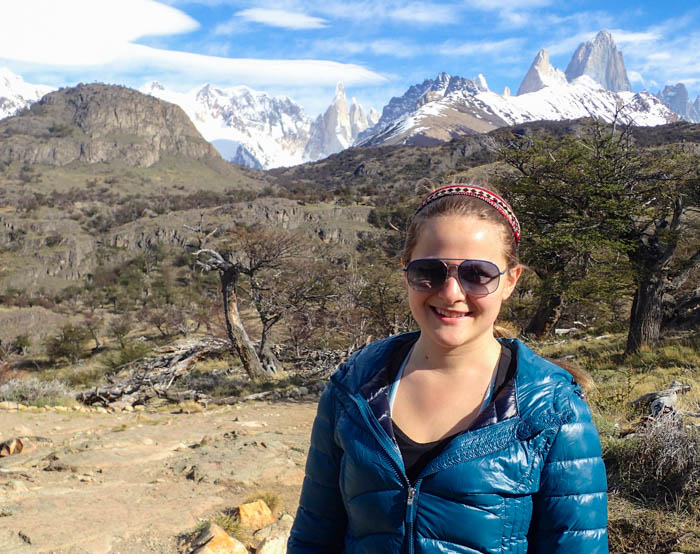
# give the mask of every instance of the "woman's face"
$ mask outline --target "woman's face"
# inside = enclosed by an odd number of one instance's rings
[[[479,346],[493,339],[493,325],[499,313],[502,302],[510,296],[521,273],[521,267],[516,267],[502,274],[497,290],[485,296],[475,296],[467,294],[463,291],[453,271],[439,290],[428,292],[418,292],[407,285],[409,306],[421,330],[421,338],[439,349],[450,350],[465,346]],[[507,266],[503,243],[502,228],[495,224],[475,217],[452,215],[435,217],[425,222],[409,261],[422,258],[478,259],[494,262],[502,272]],[[447,261],[459,265],[459,261]]]

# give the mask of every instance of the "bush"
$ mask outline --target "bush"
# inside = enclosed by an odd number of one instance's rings
[[[45,342],[46,353],[51,360],[55,362],[63,358],[74,364],[81,357],[84,351],[84,344],[91,336],[89,330],[80,326],[74,326],[70,324],[64,326],[59,334],[48,338]]]
[[[38,406],[57,404],[64,404],[73,399],[71,393],[62,382],[57,380],[41,381],[36,378],[33,377],[25,379],[14,379],[0,386],[0,401],[9,401]]]
[[[609,439],[604,444],[604,459],[606,463],[611,488],[616,489],[624,496],[643,500],[651,504],[659,503],[669,508],[685,508],[697,510],[700,504],[700,432],[695,428],[684,426],[676,415],[669,414],[650,420],[632,436],[622,439]]]
[[[142,342],[134,342],[128,341],[120,348],[105,358],[105,365],[111,369],[116,369],[129,363],[142,358],[150,351],[150,347],[146,344]]]

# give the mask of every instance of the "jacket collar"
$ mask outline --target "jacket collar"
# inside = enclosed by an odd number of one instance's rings
[[[375,417],[389,437],[394,438],[390,413],[388,395],[395,372],[396,358],[402,359],[421,334],[417,331],[399,335],[370,344],[354,354],[345,365],[345,369],[337,373],[331,378],[349,392],[360,396],[368,403]],[[512,375],[485,409],[470,426],[471,431],[518,416],[518,409],[516,375]],[[500,341],[513,352],[517,365],[521,343],[515,339],[505,339]]]

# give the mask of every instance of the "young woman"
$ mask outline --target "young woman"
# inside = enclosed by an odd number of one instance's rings
[[[503,302],[510,296],[522,272],[516,255],[521,231],[513,210],[496,192],[472,185],[456,184],[435,190],[421,202],[408,230],[402,257],[409,304],[420,331],[392,337],[365,346],[337,370],[322,396],[313,428],[300,504],[289,541],[288,552],[367,553],[607,553],[606,479],[599,439],[581,390],[569,373],[533,353],[520,340],[494,338],[494,324]]]

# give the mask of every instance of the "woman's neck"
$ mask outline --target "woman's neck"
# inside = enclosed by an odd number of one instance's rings
[[[475,371],[481,374],[485,371],[492,370],[498,361],[501,350],[501,344],[492,336],[486,337],[482,340],[475,343],[471,343],[450,349],[442,348],[423,339],[421,334],[413,349],[408,365],[415,369],[426,369],[435,370],[446,373],[467,372]]]

